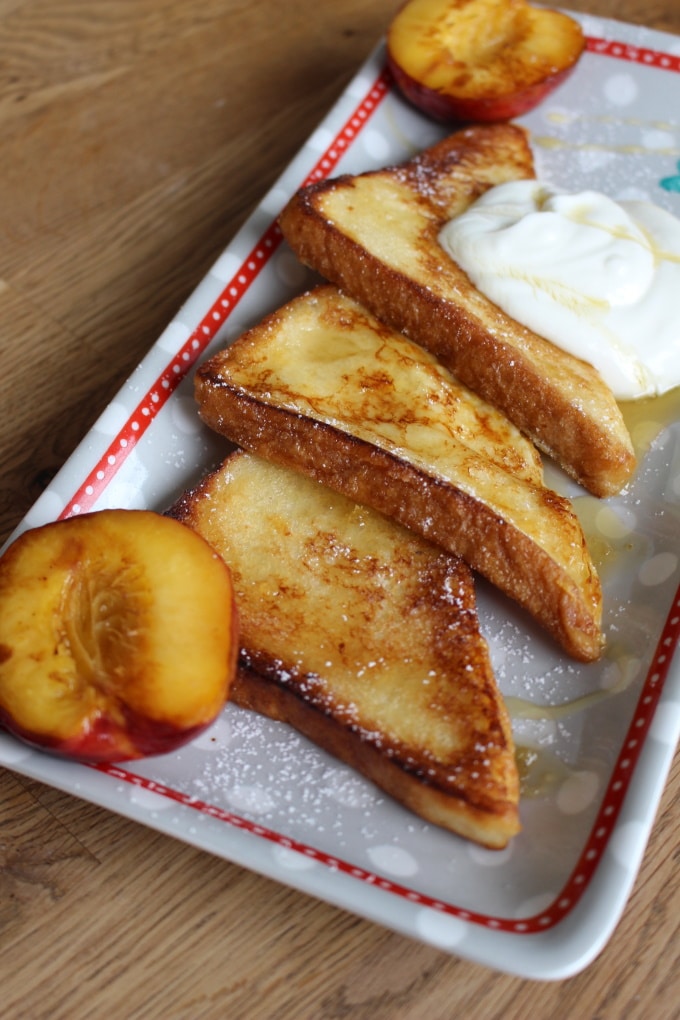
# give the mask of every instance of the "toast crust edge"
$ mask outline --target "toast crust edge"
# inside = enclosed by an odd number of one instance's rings
[[[573,581],[566,583],[554,561],[532,542],[479,501],[443,480],[432,478],[394,455],[330,425],[260,401],[231,385],[216,372],[212,359],[199,368],[194,381],[200,416],[204,423],[243,448],[283,466],[297,470],[360,503],[367,504],[452,553],[459,555],[530,612],[570,655],[579,661],[595,661],[602,652],[598,575],[592,572],[586,599]],[[528,578],[520,587],[516,581],[519,574]],[[471,526],[471,522],[482,517],[482,527]]]
[[[440,661],[443,676],[450,667],[451,704],[446,703],[446,685],[433,703],[463,713],[472,702],[473,714],[469,739],[448,755],[429,752],[427,743],[397,736],[376,726],[376,717],[357,715],[348,703],[341,683],[339,696],[332,679],[304,671],[296,653],[291,660],[276,656],[277,640],[262,634],[263,619],[257,593],[254,605],[259,607],[250,617],[247,574],[242,575],[238,554],[232,565],[240,613],[245,613],[239,651],[239,670],[230,690],[231,703],[290,725],[339,760],[357,769],[387,794],[424,819],[491,849],[502,849],[521,828],[518,806],[519,784],[510,718],[493,674],[488,649],[479,629],[472,576],[462,562],[432,548],[434,559],[418,566],[418,579],[412,593],[419,606],[429,606],[440,624],[433,629],[432,669]],[[239,471],[239,462],[252,456],[242,450],[235,450],[215,469],[179,496],[166,513],[202,534],[229,563],[229,548],[238,546],[239,527],[233,520],[229,498],[231,471]],[[449,599],[441,597],[451,568],[460,582],[454,610]],[[233,521],[224,532],[220,519],[223,514]],[[237,517],[243,512],[244,502],[239,495]],[[420,543],[420,539],[404,537],[407,543]],[[451,615],[458,611],[453,631]],[[444,560],[456,565],[446,568]]]
[[[496,337],[453,299],[439,297],[418,281],[389,266],[329,220],[323,209],[323,196],[337,188],[352,188],[355,177],[347,175],[311,184],[294,195],[279,216],[280,230],[301,261],[356,299],[381,320],[428,349],[464,384],[501,410],[544,451],[593,494],[604,497],[620,491],[635,469],[635,456],[619,407],[593,367],[565,352],[555,353],[555,376],[541,371],[521,346],[541,348],[544,358],[557,348],[508,317],[486,299],[482,299],[501,327]],[[451,216],[454,197],[461,210],[493,184],[493,164],[484,178],[485,160],[494,160],[490,142],[500,128],[492,135],[484,127],[458,132],[403,165],[356,175],[361,178],[398,175],[412,190],[416,200],[426,202],[433,214],[428,225],[429,241],[437,246],[436,233]],[[517,175],[534,177],[533,162],[524,129],[506,124],[503,139],[512,139],[513,160],[509,163]],[[596,393],[603,411],[596,417],[585,412],[578,393]],[[468,278],[451,259],[450,266],[458,272],[463,290],[473,288]],[[503,340],[502,333],[519,336],[520,346]]]
[[[256,711],[272,719],[287,723],[339,760],[358,771],[385,792],[422,818],[490,849],[503,849],[520,830],[518,804],[492,797],[482,799],[479,788],[475,788],[477,805],[466,799],[461,790],[440,789],[436,783],[417,771],[409,771],[397,757],[393,758],[356,734],[349,727],[304,699],[295,691],[247,666],[240,664],[230,692],[230,701],[244,708]],[[451,814],[452,800],[456,804],[455,827],[452,831]]]

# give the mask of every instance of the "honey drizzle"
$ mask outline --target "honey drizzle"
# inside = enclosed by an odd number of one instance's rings
[[[662,156],[675,158],[680,155],[680,148],[673,146],[660,147],[651,149],[639,144],[620,144],[588,142],[577,143],[552,136],[532,136],[532,143],[547,150],[561,150],[607,152],[613,152],[626,155],[643,156],[653,152],[654,156]]]
[[[616,649],[609,649],[608,656],[620,666],[620,679],[611,688],[594,691],[558,705],[536,704],[527,700],[510,696],[505,699],[511,718],[517,719],[557,721],[591,707],[626,690],[637,674],[637,660]],[[663,395],[620,403],[621,412],[631,437],[637,458],[641,459],[664,429],[680,421],[680,387],[676,387]],[[527,798],[549,795],[573,774],[574,770],[566,763],[546,749],[517,744],[516,757],[522,797]],[[633,540],[631,536],[622,540],[623,550],[615,548],[619,543],[603,539],[599,542],[593,537],[596,532],[593,522],[594,517],[607,503],[594,497],[585,496],[574,499],[574,507],[587,533],[589,549],[600,572],[611,567]]]
[[[637,674],[639,663],[632,657],[616,656],[620,669],[620,678],[611,688],[594,691],[558,705],[537,704],[517,697],[507,697],[504,702],[512,719],[542,720],[547,719],[556,722],[577,712],[581,712],[609,698],[622,693],[629,687]],[[519,777],[522,798],[543,796],[552,792],[576,771],[558,757],[544,748],[516,744],[515,756]]]
[[[680,387],[676,387],[662,395],[633,401],[620,402],[619,406],[625,423],[631,436],[635,452],[638,460],[644,455],[661,432],[675,422],[680,421]]]

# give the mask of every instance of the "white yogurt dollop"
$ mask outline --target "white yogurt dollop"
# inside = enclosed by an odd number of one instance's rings
[[[561,193],[533,179],[504,183],[489,190],[464,213],[448,222],[439,233],[440,244],[468,275],[476,287],[508,315],[561,348],[594,365],[618,399],[632,399],[666,392],[680,383],[680,219],[648,202],[626,201],[618,203],[592,190],[574,194]]]

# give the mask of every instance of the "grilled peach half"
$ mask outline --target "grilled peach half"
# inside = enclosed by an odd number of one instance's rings
[[[524,0],[407,0],[392,20],[387,37],[388,65],[396,85],[412,104],[434,119],[453,122],[483,122],[507,120],[525,113],[543,99],[572,72],[584,49],[585,42],[581,26],[572,18],[556,10],[533,7]]]
[[[229,568],[203,539],[179,522],[148,510],[103,510],[53,523],[21,533],[0,559],[0,722],[12,733],[36,747],[82,761],[99,762],[127,760],[170,751],[192,739],[215,719],[225,705],[236,666],[238,622]]]

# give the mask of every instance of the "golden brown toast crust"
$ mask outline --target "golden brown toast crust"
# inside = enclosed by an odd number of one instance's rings
[[[344,722],[301,696],[298,688],[278,683],[254,670],[240,666],[232,685],[229,699],[234,703],[290,725],[335,757],[359,772],[420,817],[490,849],[502,849],[519,830],[517,806],[511,798],[505,802],[476,791],[473,795],[465,791],[461,782],[453,790],[447,780],[451,774],[440,768],[436,777],[431,774],[431,763],[421,759],[419,764],[413,761],[407,746],[382,747],[364,738]],[[462,760],[456,767],[459,780],[478,769],[479,759]]]
[[[208,425],[242,447],[305,474],[385,514],[462,558],[530,612],[573,657],[589,662],[601,653],[601,588],[585,544],[584,534],[567,500],[531,479],[532,466],[524,467],[529,477],[517,477],[476,450],[474,434],[458,444],[455,435],[435,435],[434,455],[426,461],[409,457],[409,424],[428,432],[427,408],[440,402],[438,389],[427,395],[424,416],[411,423],[420,405],[408,391],[399,395],[389,351],[393,343],[407,380],[416,378],[420,359],[430,359],[419,347],[388,330],[363,308],[328,285],[293,300],[201,366],[195,377],[200,416]],[[360,335],[376,341],[375,365],[362,363],[366,377],[337,353],[344,351],[343,343],[356,344]],[[377,422],[405,422],[395,438],[384,442],[379,431],[367,431],[369,407]],[[301,397],[289,379],[303,385],[294,360],[297,352],[301,372],[310,374],[311,397]],[[349,400],[365,389],[375,402],[358,406]],[[451,450],[458,455],[452,466],[444,458]],[[487,405],[488,418],[505,420]]]
[[[364,305],[379,318],[434,353],[463,383],[500,409],[542,449],[595,495],[606,496],[620,490],[636,467],[633,447],[615,399],[594,369],[515,322],[481,294],[439,244],[438,232],[446,221],[461,212],[487,188],[508,180],[534,177],[533,159],[525,131],[514,124],[496,124],[469,128],[456,133],[401,166],[314,183],[298,192],[279,216],[283,234],[301,260]]]
[[[306,478],[239,451],[177,503],[169,513],[201,534],[229,565],[234,582],[241,633],[240,671],[229,696],[238,704],[289,723],[338,758],[357,769],[420,816],[488,847],[502,847],[518,830],[519,786],[509,719],[492,673],[487,647],[479,631],[472,578],[465,564],[364,506],[359,506]]]

